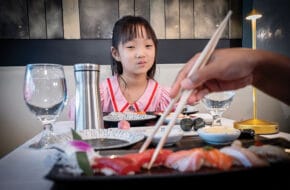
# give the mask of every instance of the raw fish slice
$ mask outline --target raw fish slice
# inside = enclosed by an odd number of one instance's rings
[[[133,160],[135,164],[139,167],[147,168],[148,165],[154,152],[154,149],[149,149],[141,153],[136,153],[123,155],[122,157],[127,158]],[[155,161],[153,166],[156,166],[163,165],[168,156],[168,155],[172,154],[173,151],[168,149],[162,149],[159,153],[157,157],[156,161]]]
[[[221,152],[220,150],[214,148],[209,150],[204,150],[204,155],[206,162],[205,160],[207,167],[209,164],[209,166],[217,168],[224,170],[226,170],[230,169],[233,163],[233,158]]]
[[[196,169],[199,169],[204,162],[202,148],[195,148],[193,149],[187,150],[183,150],[175,152],[169,155],[166,160],[164,165],[167,167],[180,170],[181,171],[196,171]],[[198,157],[202,158],[201,160],[196,158],[198,158]],[[197,165],[202,164],[199,166]],[[191,167],[192,169],[189,168]]]
[[[246,156],[247,155],[245,155],[235,148],[230,146],[226,147],[224,147],[220,149],[220,151],[230,156],[231,156],[239,162],[234,162],[238,165],[240,164],[244,166],[245,167],[252,167],[252,163],[250,161]]]
[[[202,166],[204,162],[204,158],[202,153],[199,151],[194,151],[189,154],[185,156],[182,157],[176,161],[174,165],[173,164],[174,169],[176,169],[182,172],[189,171],[195,171],[199,170]]]
[[[169,155],[170,155],[174,152],[172,150],[168,149],[162,149],[159,153],[155,162],[153,163],[156,163],[158,165],[164,165],[165,162]],[[152,152],[152,155],[150,156],[152,156],[154,152]]]
[[[123,175],[136,174],[134,173],[140,171],[140,167],[137,166],[131,159],[119,157],[113,158],[103,157],[99,157],[101,158],[95,158],[94,163],[92,166],[93,169],[106,175]]]
[[[163,164],[167,167],[172,168],[177,168],[178,166],[176,164],[177,161],[182,158],[191,154],[192,150],[183,150],[175,152],[174,152],[168,156],[166,160],[165,159],[165,164]]]
[[[149,156],[152,155],[147,153],[149,152],[143,152],[142,154],[138,153],[127,154],[122,156],[123,158],[127,158],[133,161],[135,164],[136,165],[139,167],[143,167],[149,162],[151,157]]]
[[[270,164],[265,160],[261,158],[257,155],[249,150],[250,149],[245,148],[242,146],[242,142],[238,140],[236,140],[232,143],[231,147],[235,149],[245,156],[250,163],[251,164],[244,165],[245,163],[243,164],[245,167],[258,166],[266,166]],[[245,159],[241,159],[241,161],[245,161]],[[240,158],[242,158],[241,155]]]
[[[222,161],[219,167],[219,168],[223,170],[227,170],[231,168],[233,164],[233,158],[223,153],[221,155],[222,159],[220,160]]]
[[[173,151],[168,149],[163,149],[161,150],[160,150],[154,163],[153,162],[153,167],[160,166],[160,165],[164,165],[165,162],[168,156],[173,153]],[[155,149],[150,149],[148,155],[149,159],[147,160],[146,161],[145,165],[143,165],[144,168],[148,168],[148,166],[152,156],[153,156],[154,150]]]
[[[187,154],[185,155],[182,157],[181,157],[172,164],[171,167],[172,168],[176,170],[182,171],[186,171],[187,167],[188,169],[191,161],[191,159],[190,155]]]
[[[215,149],[209,149],[211,150],[205,149],[203,151],[203,156],[204,154],[205,161],[204,165],[210,167],[217,167],[218,165],[219,159],[216,151],[213,150]]]
[[[277,146],[271,145],[263,145],[261,146],[250,146],[248,149],[253,152],[260,157],[270,162],[276,162],[280,161],[289,160],[290,158],[289,154],[286,153],[283,148]]]
[[[244,167],[261,166],[266,166],[270,164],[265,160],[260,158],[255,154],[249,150],[245,148],[237,146],[231,146],[229,147],[225,147],[220,150],[222,152],[231,156],[240,161],[240,162]]]
[[[270,164],[267,161],[257,156],[257,155],[246,148],[240,148],[240,150],[250,161],[253,165],[254,166],[267,166]]]

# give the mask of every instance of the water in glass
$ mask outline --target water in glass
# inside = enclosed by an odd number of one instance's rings
[[[222,115],[229,107],[232,101],[235,94],[235,92],[233,91],[225,91],[221,92],[217,92],[211,93],[205,96],[202,100],[202,102],[205,107],[210,113],[213,117],[213,120],[212,125],[222,125],[221,123],[221,119]]]
[[[67,92],[66,81],[64,71],[62,65],[54,64],[42,63],[37,64],[28,64],[26,67],[24,85],[24,99],[26,104],[30,110],[41,122],[43,126],[42,136],[40,140],[29,147],[36,148],[42,148],[50,144],[57,142],[57,139],[53,132],[53,124],[63,109],[66,103],[67,99]]]

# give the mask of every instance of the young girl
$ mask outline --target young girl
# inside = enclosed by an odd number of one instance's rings
[[[112,45],[111,50],[113,61],[111,66],[113,76],[101,82],[100,86],[101,106],[103,112],[160,112],[165,110],[170,101],[169,92],[170,88],[165,88],[159,85],[154,79],[156,66],[157,39],[154,31],[148,22],[144,18],[136,16],[125,16],[116,22],[113,29]],[[69,114],[70,119],[74,119],[75,103],[74,105],[74,100],[70,107]]]
[[[125,112],[129,111],[138,112],[159,112],[165,110],[170,101],[169,90],[159,85],[154,79],[156,66],[157,39],[154,31],[148,22],[144,18],[137,16],[125,16],[116,22],[113,29],[112,45],[111,50],[113,61],[111,67],[113,76],[107,79],[100,84],[100,93],[103,112]]]

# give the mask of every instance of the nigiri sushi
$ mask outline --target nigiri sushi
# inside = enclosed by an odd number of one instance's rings
[[[152,156],[154,152],[154,149],[149,149],[141,153],[135,153],[123,155],[122,157],[128,158],[134,161],[136,165],[143,168],[147,168]],[[153,165],[153,167],[163,165],[168,155],[169,155],[174,151],[167,149],[161,149]]]
[[[256,146],[253,145],[248,148],[248,149],[253,152],[260,157],[268,161],[273,163],[276,162],[281,161],[290,160],[290,158],[289,154],[286,153],[283,148],[276,146],[272,145],[268,145]]]
[[[266,166],[270,164],[265,160],[261,158],[251,151],[249,149],[242,147],[242,145],[240,141],[237,140],[233,142],[231,146],[224,147],[220,149],[220,151],[226,154],[231,156],[239,162],[239,163],[245,167],[262,166]]]
[[[231,157],[221,152],[217,149],[212,148],[210,149],[198,148],[194,148],[194,149],[178,151],[173,153],[168,156],[165,162],[165,166],[171,168],[176,169],[180,171],[196,171],[202,167],[203,166],[218,168],[223,170],[227,170],[228,169],[232,166],[233,160]]]
[[[95,158],[92,168],[97,172],[102,173],[105,175],[130,175],[134,174],[139,171],[140,171],[140,167],[137,166],[134,162],[134,161],[128,158],[122,157],[108,158],[110,157],[97,157],[99,158]]]

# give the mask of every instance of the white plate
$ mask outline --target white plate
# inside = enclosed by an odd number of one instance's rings
[[[180,141],[183,136],[183,132],[181,128],[178,126],[174,126],[176,127],[173,127],[169,134],[165,143],[164,146],[171,146],[175,144],[179,141]],[[153,136],[152,143],[155,145],[157,145],[165,133],[166,131],[166,125],[165,127],[161,127],[157,132],[154,137]]]
[[[143,114],[139,114],[131,112],[125,113],[117,112],[113,112],[108,115],[107,115],[102,118],[106,121],[112,121],[114,122],[123,120],[132,121],[147,120],[156,118],[156,115]]]
[[[127,120],[130,124],[132,126],[145,125],[147,122],[152,121],[157,119],[157,117],[156,115],[146,114],[140,114],[128,112],[124,113],[118,112],[113,112],[108,115],[104,116],[103,119],[105,123],[105,125],[116,127],[119,121],[123,120]]]
[[[153,132],[155,127],[153,126],[146,126],[142,127],[133,127],[128,130],[133,132],[140,133],[141,133],[145,135],[146,136],[150,136],[152,132]],[[193,130],[189,131],[183,131],[183,136],[198,136],[197,132]],[[180,131],[180,125],[174,125],[173,129],[171,130],[175,129],[179,129]],[[167,126],[165,125],[160,126],[163,128]]]
[[[136,133],[123,130],[116,128],[110,128],[108,129],[91,129],[79,131],[77,132],[81,137],[82,139],[92,145],[92,148],[93,146],[95,150],[98,150],[111,149],[124,147],[132,145],[144,139],[145,135],[141,133]],[[66,141],[67,140],[72,139],[71,133],[66,133],[68,134],[62,135],[64,139],[66,135]]]

